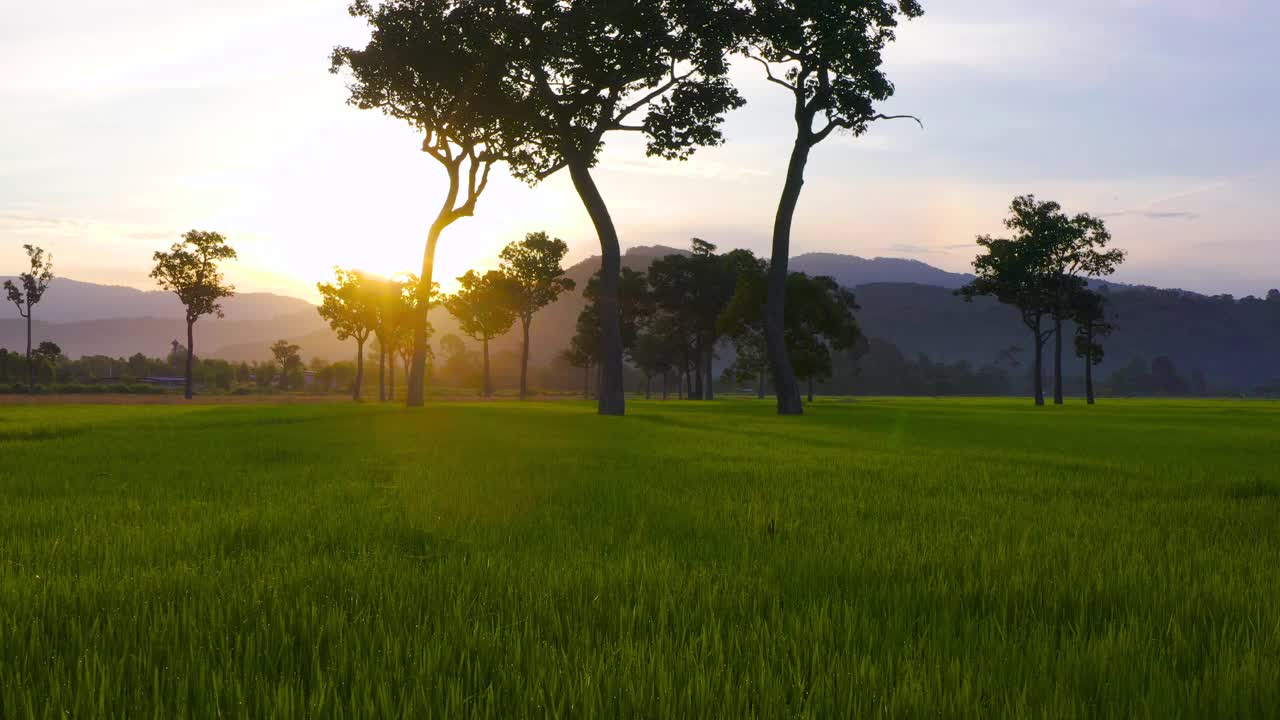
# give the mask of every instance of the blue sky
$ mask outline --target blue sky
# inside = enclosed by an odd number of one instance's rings
[[[1280,286],[1280,103],[1274,71],[1280,60],[1272,34],[1280,22],[1280,6],[1260,0],[1080,0],[1058,3],[999,0],[926,0],[927,17],[904,26],[886,64],[899,94],[884,110],[919,114],[926,124],[883,124],[861,139],[835,138],[821,149],[811,167],[793,238],[793,250],[917,258],[950,270],[967,270],[977,233],[997,232],[1010,198],[1026,191],[1108,219],[1118,243],[1132,254],[1118,279],[1242,296]],[[308,296],[335,264],[386,272],[415,269],[443,180],[410,131],[373,113],[346,108],[343,82],[327,73],[327,54],[334,44],[360,44],[364,30],[345,13],[345,3],[316,0],[185,2],[63,0],[6,9],[0,38],[0,218],[0,275],[20,267],[22,242],[35,242],[54,252],[60,275],[145,287],[150,254],[190,227],[222,230],[242,252],[229,274],[243,290],[273,290]],[[627,245],[684,243],[695,234],[724,246],[765,250],[791,134],[786,99],[745,64],[734,71],[750,103],[727,122],[728,146],[699,152],[688,164],[647,160],[632,137],[611,142],[599,178]],[[450,229],[441,244],[441,275],[492,265],[498,248],[527,231],[545,229],[570,241],[574,260],[594,253],[596,240],[566,177],[533,189],[499,176],[474,217]]]

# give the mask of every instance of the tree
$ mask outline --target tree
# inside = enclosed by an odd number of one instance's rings
[[[353,0],[350,15],[366,20],[373,30],[369,44],[362,50],[339,46],[330,57],[332,72],[348,71],[351,78],[349,103],[362,109],[374,109],[407,123],[423,135],[421,150],[441,165],[449,181],[443,202],[430,227],[423,256],[420,291],[428,294],[433,286],[434,254],[442,232],[460,219],[474,215],[476,205],[487,186],[492,166],[504,157],[503,140],[497,121],[512,115],[506,92],[509,84],[495,38],[493,3],[408,0],[386,0],[375,5],[371,0]],[[408,406],[423,405],[427,351],[426,324],[431,298],[425,295],[414,305],[419,316],[414,325],[414,355],[408,381]]]
[[[515,176],[533,185],[566,168],[600,240],[602,261],[599,301],[601,383],[598,406],[601,415],[624,415],[623,346],[619,302],[621,259],[618,231],[592,174],[609,132],[637,132],[646,138],[648,155],[670,159],[687,159],[696,147],[721,144],[720,122],[725,112],[742,104],[741,98],[725,77],[728,70],[727,51],[733,40],[733,0],[509,0],[500,16],[502,53],[518,108],[502,125],[513,145],[508,161]]]
[[[833,370],[832,351],[852,350],[863,336],[853,314],[859,309],[853,292],[840,287],[834,279],[822,276],[812,277],[802,273],[792,273],[788,279],[787,305],[790,310],[786,318],[788,350],[796,360],[795,369],[797,376],[808,380],[808,400],[814,402],[814,381],[829,379]]]
[[[194,348],[193,327],[200,317],[207,315],[223,316],[220,300],[234,296],[234,287],[225,283],[218,263],[237,258],[236,251],[227,244],[223,236],[215,232],[192,230],[184,234],[182,243],[175,243],[167,253],[158,251],[153,256],[155,265],[150,275],[165,290],[175,293],[184,306],[187,331],[184,395],[189,401],[193,396],[193,366]]]
[[[1043,371],[1043,353],[1045,344],[1053,333],[1053,326],[1046,327],[1045,319],[1054,313],[1061,290],[1059,278],[1053,270],[1054,247],[1062,233],[1061,215],[1055,203],[1036,203],[1031,195],[1015,198],[1011,206],[1011,215],[1005,222],[1006,227],[1015,232],[1011,239],[998,239],[985,235],[978,238],[977,243],[985,252],[974,260],[975,280],[956,292],[970,302],[977,296],[992,296],[1001,302],[1018,308],[1024,323],[1033,335],[1033,382],[1036,406],[1044,406]]]
[[[32,361],[38,368],[48,368],[50,382],[57,382],[57,368],[60,359],[65,359],[62,355],[62,349],[55,342],[46,340],[41,342],[32,353]]]
[[[5,280],[4,285],[8,300],[16,306],[21,317],[26,320],[26,354],[28,381],[28,386],[34,386],[34,368],[32,354],[32,328],[33,308],[40,302],[54,277],[52,269],[52,256],[46,256],[44,249],[27,244],[23,246],[29,258],[29,270],[18,275],[19,284],[15,285],[12,280]]]
[[[1096,403],[1093,376],[1093,368],[1103,362],[1104,354],[1101,338],[1111,334],[1115,327],[1106,319],[1106,299],[1102,294],[1087,290],[1083,290],[1073,295],[1072,318],[1078,327],[1074,338],[1076,355],[1084,360],[1087,404],[1092,405]]]
[[[491,397],[493,392],[490,368],[489,341],[508,332],[514,324],[516,316],[512,309],[515,290],[511,281],[501,271],[490,271],[481,276],[472,269],[458,279],[459,289],[444,301],[445,308],[459,321],[462,332],[482,344],[483,354],[483,380],[482,393],[485,398]]]
[[[561,264],[568,250],[567,244],[559,239],[552,239],[544,232],[528,233],[522,242],[509,244],[500,252],[501,270],[512,282],[514,310],[522,328],[522,341],[520,387],[520,400],[526,399],[528,392],[528,367],[530,351],[530,326],[535,313],[558,299],[561,294],[575,288],[575,282],[565,276]]]
[[[300,355],[301,346],[292,344],[286,340],[282,339],[274,343],[270,348],[276,363],[279,367],[282,387],[295,382],[299,378],[303,368],[303,362]]]
[[[1055,361],[1054,402],[1059,405],[1064,403],[1063,380],[1063,322],[1072,315],[1075,300],[1087,282],[1083,279],[1110,276],[1125,257],[1125,251],[1118,249],[1105,250],[1112,237],[1102,220],[1087,214],[1080,214],[1070,217],[1061,212],[1061,206],[1052,202],[1038,203],[1031,194],[1014,200],[1015,215],[1020,207],[1032,210],[1037,218],[1047,216],[1052,225],[1056,225],[1056,232],[1052,232],[1048,271],[1053,278],[1055,289],[1053,310],[1055,345]]]
[[[335,281],[331,283],[318,283],[317,287],[323,299],[319,309],[320,316],[327,321],[339,340],[355,339],[357,343],[356,373],[352,392],[354,401],[361,402],[364,371],[364,346],[378,321],[373,295],[366,284],[365,275],[359,271],[335,268]]]
[[[900,17],[914,18],[924,14],[918,0],[753,0],[743,39],[743,52],[764,67],[767,80],[791,93],[796,133],[774,225],[765,324],[765,334],[780,415],[798,415],[803,412],[798,384],[786,350],[784,322],[792,223],[804,182],[805,171],[812,149],[838,130],[860,137],[874,121],[910,116],[883,116],[874,106],[890,98],[895,90],[881,68],[883,49],[894,39]]]

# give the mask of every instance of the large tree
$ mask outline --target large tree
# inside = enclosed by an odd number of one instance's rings
[[[565,277],[562,262],[568,251],[567,243],[557,238],[553,239],[544,232],[528,233],[522,241],[508,244],[500,253],[501,271],[511,280],[513,308],[521,324],[522,340],[520,387],[520,400],[526,399],[528,392],[528,368],[530,352],[530,330],[533,317],[538,311],[557,300],[561,294],[575,288],[574,280]]]
[[[1087,404],[1092,405],[1096,403],[1093,373],[1094,366],[1101,364],[1106,354],[1100,340],[1114,332],[1114,327],[1107,318],[1106,298],[1102,293],[1081,289],[1072,298],[1072,318],[1078,327],[1074,338],[1076,355],[1085,361],[1085,383]]]
[[[4,284],[8,300],[16,306],[21,317],[26,320],[26,357],[28,381],[28,386],[34,386],[34,367],[32,353],[32,327],[33,309],[41,300],[54,276],[52,270],[52,256],[47,256],[42,248],[27,244],[23,246],[29,258],[29,270],[18,275],[18,285],[7,279]]]
[[[505,92],[509,86],[496,37],[495,18],[502,17],[503,2],[427,0],[354,0],[349,13],[368,22],[373,34],[364,50],[340,46],[332,54],[332,72],[348,72],[351,104],[362,109],[374,109],[409,124],[423,136],[421,150],[440,165],[448,179],[441,205],[429,227],[423,255],[420,290],[428,294],[433,286],[434,254],[443,231],[458,220],[472,216],[489,180],[491,169],[504,155],[499,120],[513,115]],[[415,305],[420,317],[414,325],[414,353],[408,381],[408,406],[420,406],[424,403],[425,371],[427,352],[426,326],[430,297],[423,295]],[[520,135],[512,128],[507,128],[509,136]]]
[[[852,350],[863,337],[854,315],[858,309],[853,292],[842,288],[833,278],[822,276],[814,277],[801,273],[789,273],[786,289],[785,340],[789,356],[794,360],[796,375],[809,381],[809,400],[813,399],[814,380],[829,379],[834,369],[832,351]],[[763,331],[768,269],[762,265],[753,266],[740,264],[736,291],[720,318],[720,327],[746,354],[743,365],[735,369],[739,378],[745,378],[751,369],[752,342],[758,343]]]
[[[1053,312],[1057,290],[1055,278],[1046,272],[1049,246],[1035,231],[1022,228],[1034,228],[1034,217],[1019,218],[1015,217],[1005,222],[1012,229],[1019,229],[1014,238],[1000,239],[981,235],[976,242],[985,252],[974,260],[975,280],[956,292],[970,302],[977,296],[990,296],[1019,310],[1022,320],[1033,336],[1033,385],[1036,405],[1044,405],[1043,370],[1044,347],[1054,330],[1046,320]]]
[[[153,256],[155,264],[150,276],[165,290],[175,293],[184,306],[187,335],[184,381],[184,397],[189,400],[193,397],[194,326],[200,317],[207,315],[223,316],[221,300],[234,295],[234,286],[226,284],[219,264],[237,257],[236,251],[227,244],[225,237],[215,232],[192,230],[183,235],[183,242],[173,244],[168,252],[157,251]]]
[[[1030,208],[1038,215],[1048,215],[1056,229],[1052,234],[1047,269],[1054,279],[1055,292],[1053,310],[1055,345],[1055,358],[1054,402],[1059,405],[1064,402],[1063,379],[1063,324],[1073,314],[1076,299],[1086,284],[1086,278],[1097,278],[1112,275],[1126,256],[1125,251],[1118,249],[1106,249],[1112,238],[1102,219],[1086,214],[1068,216],[1061,211],[1061,206],[1053,202],[1039,202],[1031,195],[1014,200],[1015,214],[1018,207]]]
[[[734,40],[735,15],[731,0],[507,0],[501,17],[503,54],[520,109],[506,125],[519,145],[508,158],[514,175],[534,184],[566,168],[599,237],[602,259],[598,304],[601,374],[598,409],[601,415],[622,415],[625,411],[622,331],[619,318],[620,247],[618,232],[593,173],[609,132],[635,132],[646,138],[648,155],[669,159],[685,159],[698,147],[722,143],[719,125],[725,112],[742,104],[739,95],[727,80],[727,52]]]
[[[445,307],[458,321],[463,332],[482,344],[483,356],[483,382],[482,393],[485,398],[492,397],[493,391],[490,366],[489,344],[492,339],[508,332],[515,323],[516,316],[512,308],[512,296],[515,291],[512,283],[506,275],[499,271],[490,271],[481,276],[473,270],[458,278],[459,289],[444,301]]]
[[[913,18],[924,14],[918,0],[750,0],[742,50],[764,67],[767,80],[787,91],[792,98],[795,136],[774,225],[765,324],[765,334],[780,414],[802,414],[799,388],[785,344],[785,309],[791,229],[805,177],[805,170],[813,148],[837,131],[861,136],[873,121],[910,116],[885,116],[875,106],[891,97],[895,89],[882,70],[882,51],[894,39],[900,18]]]
[[[354,402],[361,402],[364,376],[364,347],[377,322],[376,295],[371,291],[365,275],[361,271],[335,268],[335,280],[331,283],[318,283],[317,288],[321,295],[322,302],[318,310],[322,318],[327,321],[339,340],[355,339],[357,343],[356,373],[352,393]]]

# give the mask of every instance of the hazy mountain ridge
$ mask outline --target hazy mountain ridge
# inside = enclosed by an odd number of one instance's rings
[[[64,278],[55,278],[36,310],[37,320],[49,323],[74,323],[97,320],[139,318],[182,318],[184,314],[181,304],[173,293],[158,290],[146,291],[130,287],[90,283]],[[269,293],[241,293],[223,301],[222,305],[227,321],[264,321],[313,309],[313,304],[299,298]],[[17,278],[0,276],[0,283]]]

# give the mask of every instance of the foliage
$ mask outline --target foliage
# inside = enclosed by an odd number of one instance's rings
[[[444,306],[458,321],[462,332],[477,341],[484,342],[504,334],[512,328],[516,319],[512,299],[517,291],[512,282],[501,271],[489,271],[482,275],[470,270],[458,279],[459,289],[444,300]]]
[[[172,245],[168,253],[157,251],[153,256],[154,267],[150,275],[162,289],[174,293],[184,305],[188,324],[195,323],[201,316],[212,315],[222,318],[221,300],[234,295],[234,286],[226,284],[219,264],[237,257],[236,251],[228,245],[221,233],[192,230],[183,235],[183,242]]]
[[[6,280],[3,285],[6,292],[7,300],[16,306],[21,317],[30,319],[32,307],[40,302],[54,277],[52,267],[52,256],[46,256],[44,249],[26,243],[23,247],[29,258],[29,270],[18,275],[18,285],[11,280]]]
[[[861,136],[873,121],[886,118],[876,110],[876,104],[890,99],[895,89],[882,70],[883,51],[895,39],[900,17],[909,19],[924,15],[918,0],[752,0],[742,51],[764,67],[768,81],[785,89],[793,97],[800,142],[811,147],[838,130]],[[821,127],[813,126],[818,117],[825,119]]]
[[[321,317],[327,321],[339,340],[355,339],[362,345],[372,333],[378,322],[376,291],[370,279],[360,271],[335,268],[335,281],[331,283],[318,283],[317,288],[321,295],[322,302],[318,310]]]
[[[524,240],[507,244],[500,253],[501,272],[509,278],[515,291],[512,295],[516,316],[528,323],[537,311],[556,301],[562,294],[576,289],[574,281],[564,276],[562,262],[568,251],[568,246],[563,240],[550,238],[545,232],[528,233]]]

